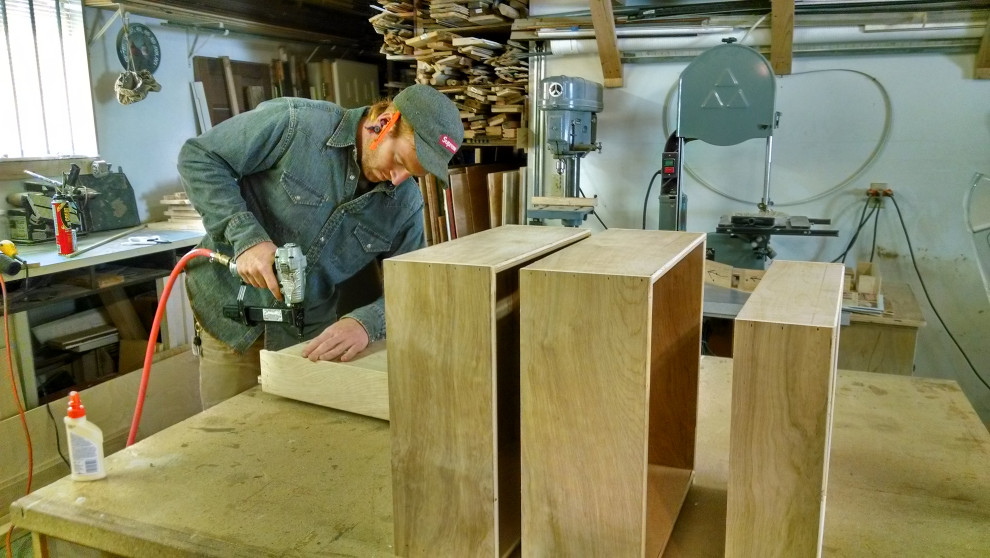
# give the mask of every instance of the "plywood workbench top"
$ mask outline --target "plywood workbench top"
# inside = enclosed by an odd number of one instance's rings
[[[91,483],[74,483],[66,478],[19,500],[11,507],[12,521],[20,527],[129,556],[327,556],[336,553],[355,556],[391,556],[392,512],[388,422],[272,396],[255,388],[106,458],[109,478]],[[990,436],[955,382],[840,370],[837,384],[824,539],[824,556],[985,556],[990,540]],[[723,549],[728,450],[731,359],[703,357],[700,380],[696,477],[665,553],[669,557],[721,556]]]

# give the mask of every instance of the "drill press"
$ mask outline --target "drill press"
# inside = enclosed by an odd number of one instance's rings
[[[603,109],[603,85],[582,78],[565,76],[553,76],[541,80],[540,107],[545,113],[546,144],[556,161],[556,171],[562,178],[564,197],[580,197],[579,160],[592,151],[601,151],[601,143],[596,143],[597,119],[596,113]],[[563,207],[555,206],[551,209],[536,208],[529,212],[530,217],[537,219],[562,219],[567,226],[578,226],[591,211],[591,207]]]

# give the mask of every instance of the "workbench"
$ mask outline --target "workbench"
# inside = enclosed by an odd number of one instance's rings
[[[87,287],[57,283],[47,287],[30,287],[27,298],[18,298],[12,293],[10,305],[11,341],[21,378],[23,399],[27,408],[33,408],[39,404],[34,362],[34,349],[28,310],[54,305],[62,301],[98,294],[118,296],[118,289],[134,284],[154,282],[160,298],[165,280],[178,258],[198,243],[204,234],[200,231],[159,228],[154,222],[140,227],[91,233],[79,238],[77,244],[77,252],[71,256],[58,255],[54,242],[18,246],[19,255],[26,263],[18,274],[4,277],[10,291],[11,281],[27,278],[30,286],[46,282],[40,278],[57,274],[61,277],[73,274],[95,278],[95,271],[105,264],[130,265],[130,273],[120,281],[104,287],[95,284]],[[162,327],[163,350],[190,343],[192,319],[184,293],[184,285],[176,285],[168,304]],[[129,236],[158,236],[165,242],[144,245],[128,243]],[[0,419],[8,413],[0,408]]]
[[[16,501],[10,509],[13,524],[34,533],[37,557],[53,537],[127,556],[392,556],[392,522],[389,423],[273,396],[254,388],[108,457],[106,480],[80,484],[65,478]],[[839,370],[836,390],[824,538],[824,556],[985,556],[990,543],[990,435],[955,382]],[[732,360],[703,356],[701,365],[695,477],[664,556],[675,557],[722,556],[724,543]]]
[[[838,368],[904,375],[913,374],[918,331],[925,323],[920,307],[910,287],[904,283],[884,281],[881,288],[885,310],[882,314],[850,313],[849,324],[841,329],[838,362]]]
[[[917,301],[910,287],[904,283],[884,281],[882,288],[885,309],[883,313],[875,314],[852,312],[844,309],[842,313],[838,360],[838,368],[912,376],[919,328],[927,325]],[[750,293],[740,290],[721,287],[705,283],[703,314],[709,325],[708,347],[713,355],[732,357],[733,320],[748,299]]]

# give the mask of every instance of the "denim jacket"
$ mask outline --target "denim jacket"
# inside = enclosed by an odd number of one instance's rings
[[[367,108],[345,109],[332,103],[294,98],[277,98],[222,123],[184,144],[178,158],[178,170],[191,202],[202,217],[207,232],[199,246],[234,257],[260,242],[273,241],[278,247],[291,242],[300,246],[307,259],[305,299],[305,339],[310,339],[337,320],[338,285],[376,259],[380,260],[424,247],[423,198],[414,178],[396,186],[384,181],[362,195],[354,197],[361,174],[356,147],[359,122]],[[189,299],[196,318],[209,333],[238,351],[245,350],[266,330],[265,349],[277,350],[300,341],[292,327],[277,323],[249,326],[223,316],[223,306],[236,304],[241,281],[222,266],[197,257],[186,265]],[[384,302],[381,298],[346,315],[361,322],[373,342],[385,337]],[[247,286],[243,304],[270,308],[278,304],[268,290]]]

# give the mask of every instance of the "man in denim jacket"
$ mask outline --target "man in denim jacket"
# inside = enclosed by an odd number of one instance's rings
[[[187,290],[203,344],[200,365],[201,398],[205,409],[258,383],[260,349],[277,350],[299,342],[292,327],[277,323],[249,326],[223,316],[223,306],[235,303],[241,282],[257,287],[246,289],[244,305],[269,307],[282,298],[273,268],[276,248],[290,242],[299,245],[307,259],[304,339],[311,339],[302,354],[311,360],[350,360],[373,341],[385,338],[384,298],[338,317],[339,284],[372,262],[423,247],[423,198],[414,178],[430,173],[446,181],[447,165],[463,139],[463,128],[456,105],[429,85],[414,85],[400,92],[394,100],[356,109],[346,109],[332,103],[295,98],[277,98],[232,118],[183,144],[177,167],[190,200],[201,215],[207,232],[200,246],[235,258],[240,278],[233,277],[226,267],[197,258],[187,265]]]

